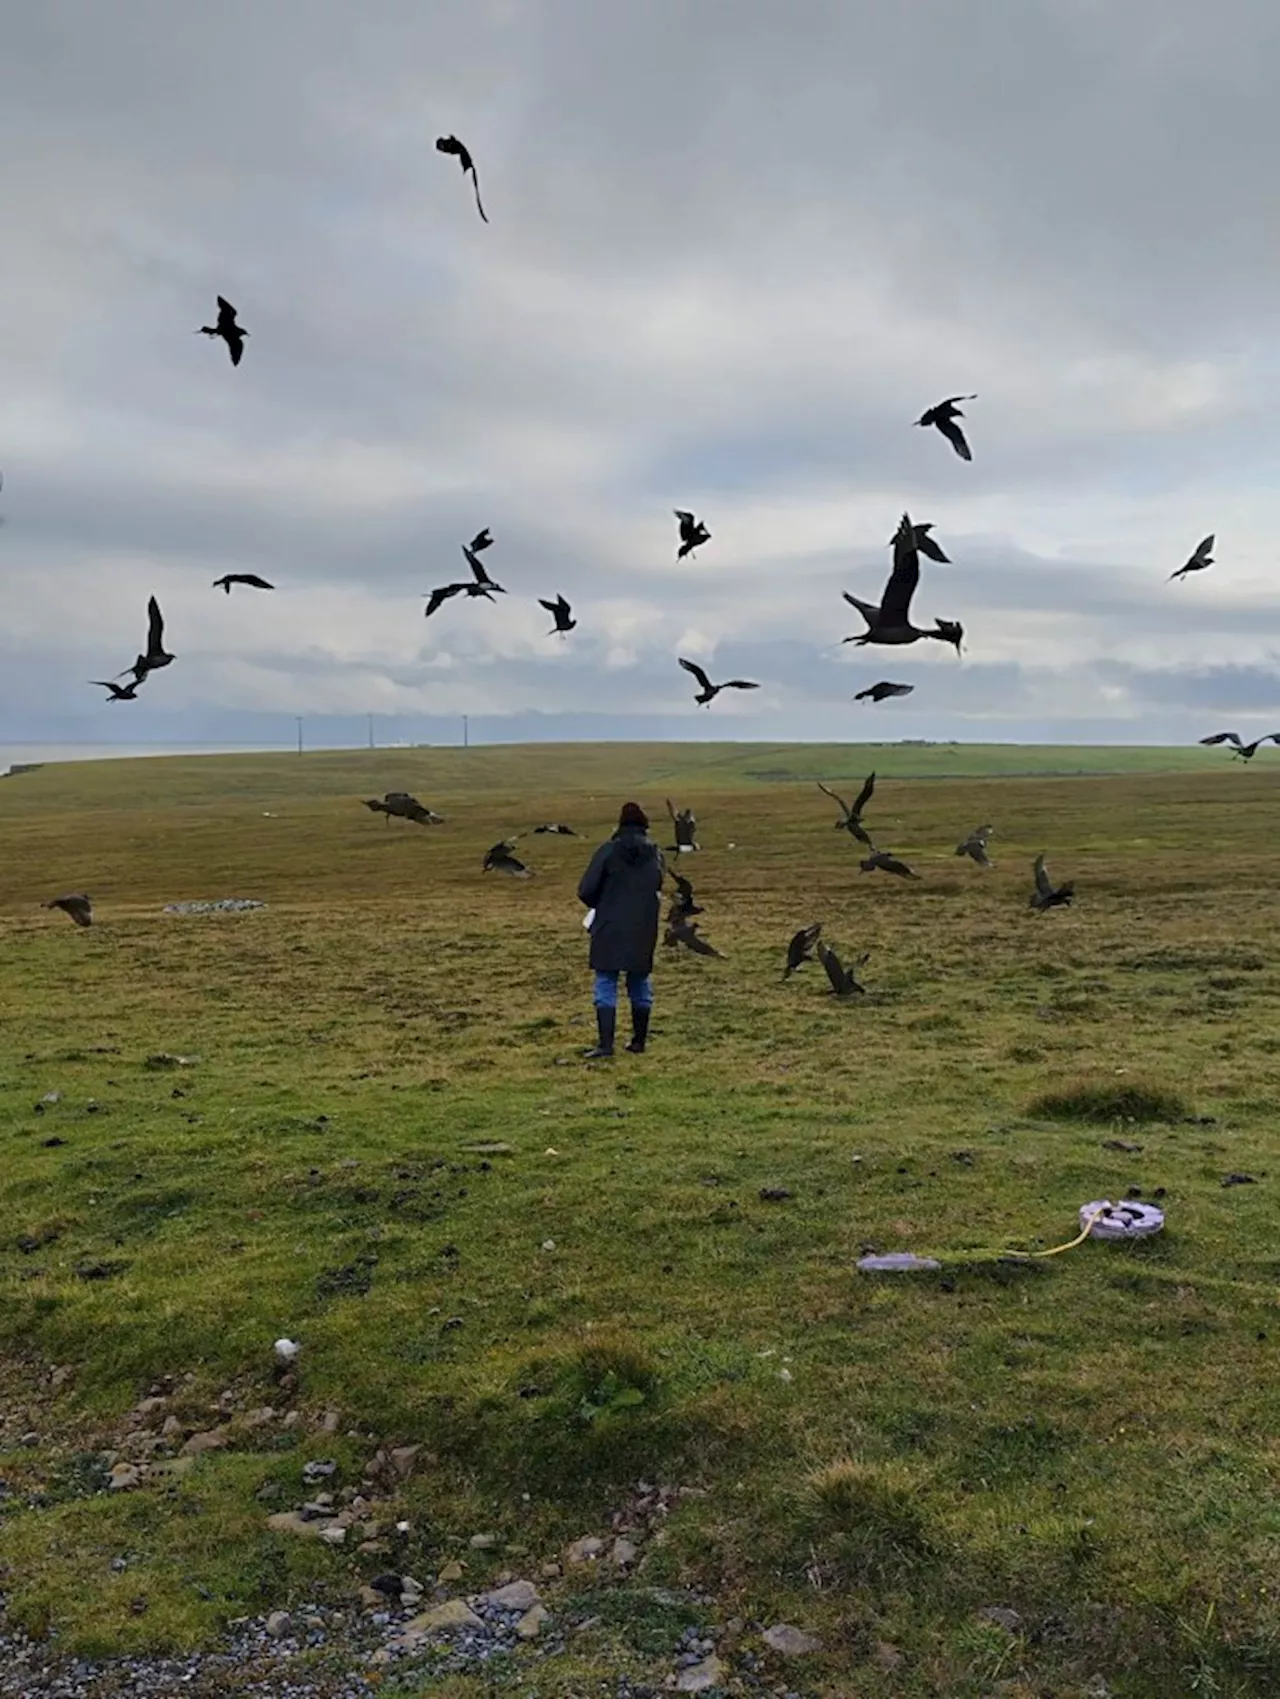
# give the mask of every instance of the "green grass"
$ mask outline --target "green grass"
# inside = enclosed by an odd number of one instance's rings
[[[471,1588],[500,1569],[533,1570],[580,1533],[602,1531],[641,1478],[690,1486],[575,1656],[510,1678],[523,1692],[578,1693],[587,1674],[658,1656],[669,1588],[713,1593],[708,1619],[792,1620],[824,1636],[804,1678],[876,1698],[1080,1693],[1101,1672],[1116,1695],[1263,1695],[1277,1689],[1276,1273],[1271,1167],[1280,1078],[1273,775],[1192,752],[698,745],[371,752],[116,762],[47,769],[0,785],[0,1479],[0,1586],[16,1619],[83,1650],[200,1644],[230,1617],[353,1589],[390,1560],[423,1577],[464,1556]],[[688,865],[723,962],[663,957],[650,1055],[583,1067],[591,1011],[575,878],[628,795],[659,815],[666,794],[697,809],[704,851]],[[331,1455],[356,1485],[378,1445],[423,1444],[423,1467],[377,1494],[376,1520],[412,1523],[388,1558],[271,1535],[264,1517],[301,1500],[303,1461]],[[121,1448],[130,1409],[167,1375],[183,1431],[213,1423],[212,1406],[298,1408],[297,1424],[235,1422],[229,1446],[133,1493],[106,1493],[96,1453]],[[1038,1265],[998,1259],[1070,1239],[1082,1201],[1166,1187],[1167,1233],[1140,1246],[1087,1244]],[[924,875],[919,885],[865,875],[812,778],[856,783],[873,764],[882,777],[867,822]],[[868,948],[867,999],[837,1004],[812,966],[781,982],[786,938],[813,918],[842,955]],[[569,820],[587,841],[529,837],[527,885],[480,874],[486,845],[545,818]],[[449,817],[438,830],[381,821],[354,799],[409,788]],[[853,1267],[864,1245],[940,1255],[941,1275],[870,1279]],[[1053,876],[1076,880],[1076,907],[1041,917],[1027,911],[1031,859],[1045,849]],[[185,919],[160,913],[167,900],[260,896],[261,912]],[[97,924],[81,933],[39,901],[75,887],[94,895]],[[984,873],[950,852],[972,825],[991,819],[996,870]],[[276,1384],[270,1342],[285,1333],[303,1342],[294,1386]],[[979,1616],[992,1603],[1022,1614],[1014,1636]],[[197,1059],[181,1069],[148,1068],[160,1050]],[[1087,768],[1090,779],[989,775]],[[504,1543],[490,1554],[466,1546],[482,1528]],[[433,1694],[483,1692],[461,1677]]]

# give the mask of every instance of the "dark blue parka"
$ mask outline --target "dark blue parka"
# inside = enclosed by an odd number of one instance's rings
[[[578,886],[579,899],[596,913],[592,924],[589,963],[593,971],[647,973],[651,972],[657,939],[664,864],[660,850],[640,827],[621,825],[610,840],[596,851]]]

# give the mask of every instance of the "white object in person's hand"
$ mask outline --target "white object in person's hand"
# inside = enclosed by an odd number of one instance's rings
[[[585,916],[582,923],[584,929],[590,930],[594,920],[596,911],[593,907]]]

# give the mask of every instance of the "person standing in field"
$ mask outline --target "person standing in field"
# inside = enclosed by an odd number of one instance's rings
[[[638,804],[629,801],[621,808],[618,826],[611,839],[596,850],[578,886],[578,897],[594,914],[591,921],[589,965],[594,971],[594,998],[598,1035],[596,1047],[586,1052],[588,1058],[608,1058],[614,1054],[619,975],[625,975],[632,1020],[632,1038],[626,1049],[634,1055],[645,1051],[653,999],[651,975],[659,925],[660,891],[665,871],[662,853],[648,835],[649,820]]]

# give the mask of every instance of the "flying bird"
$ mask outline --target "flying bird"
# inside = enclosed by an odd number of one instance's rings
[[[563,823],[547,823],[536,826],[533,830],[535,835],[548,834],[576,837],[580,836],[573,829]]]
[[[482,592],[494,591],[506,593],[503,587],[491,579],[476,552],[467,545],[462,545],[462,551],[472,571],[476,583]]]
[[[813,954],[822,930],[820,922],[798,930],[792,937],[788,945],[785,968],[783,977],[784,981],[805,962],[815,959]]]
[[[1074,885],[1070,881],[1055,889],[1045,869],[1045,856],[1041,853],[1036,859],[1034,866],[1035,889],[1030,897],[1029,905],[1032,909],[1042,912],[1056,906],[1070,906],[1074,893]]]
[[[123,686],[111,681],[88,681],[92,684],[99,685],[109,692],[108,701],[129,701],[136,700],[136,692],[143,680],[142,678],[132,679],[128,684]]]
[[[468,546],[475,553],[480,553],[492,546],[494,541],[493,536],[487,526],[475,535]]]
[[[666,807],[673,822],[676,843],[671,848],[678,853],[686,853],[698,851],[700,847],[696,838],[696,819],[692,810],[684,808],[677,813],[670,799],[666,799]]]
[[[677,917],[686,919],[705,912],[703,907],[696,902],[692,884],[690,880],[672,871],[670,875],[677,888],[676,895],[672,897],[668,917],[669,922]]]
[[[695,954],[725,959],[722,954],[700,935],[697,923],[677,914],[667,916],[666,929],[663,940],[664,946],[674,948],[683,945]]]
[[[125,673],[132,672],[136,684],[140,684],[151,672],[168,666],[176,657],[165,651],[163,644],[164,621],[157,599],[153,595],[148,601],[148,636],[146,652],[138,656],[134,664],[118,677],[124,677]]]
[[[749,690],[759,688],[758,683],[737,679],[726,680],[721,684],[713,684],[703,669],[695,663],[684,658],[678,658],[680,667],[690,673],[702,687],[700,693],[696,694],[694,700],[700,705],[708,705],[725,688]]]
[[[869,952],[860,956],[851,968],[846,968],[832,949],[823,943],[818,948],[818,956],[829,978],[833,995],[841,998],[865,993],[866,989],[856,978],[856,970],[864,965],[869,958]]]
[[[928,410],[914,423],[918,426],[935,427],[951,444],[957,455],[966,461],[972,461],[972,455],[962,429],[955,423],[956,419],[964,416],[955,403],[977,398],[976,394],[954,396],[943,401]]]
[[[393,792],[385,794],[383,800],[365,799],[364,805],[372,811],[384,813],[389,823],[391,817],[399,817],[424,826],[444,823],[444,819],[409,793]]]
[[[458,158],[463,174],[471,176],[477,209],[482,220],[487,224],[488,220],[482,205],[476,168],[472,156],[464,144],[453,135],[438,138],[435,145],[440,153]]]
[[[988,868],[994,865],[988,857],[987,844],[993,828],[987,823],[976,828],[956,847],[955,853],[956,857],[967,856],[981,867]]]
[[[1280,743],[1280,733],[1266,734],[1245,745],[1235,731],[1225,731],[1200,739],[1200,744],[1210,746],[1228,742],[1234,745],[1233,754],[1247,761],[1253,758],[1261,743],[1268,741]]]
[[[914,526],[905,512],[893,539],[894,563],[879,605],[868,603],[844,591],[843,598],[863,615],[867,630],[842,640],[862,646],[868,644],[905,645],[927,637],[953,644],[959,655],[964,633],[960,623],[948,620],[935,620],[934,630],[919,629],[910,622],[910,606],[919,582],[919,553]]]
[[[1212,553],[1215,542],[1215,534],[1209,534],[1197,546],[1185,564],[1170,575],[1170,581],[1184,578],[1188,574],[1206,569],[1213,564]]]
[[[497,871],[518,878],[530,878],[531,870],[512,853],[519,836],[518,834],[491,846],[484,856],[483,872]]]
[[[836,803],[843,813],[843,818],[834,823],[836,829],[847,830],[854,837],[868,847],[874,847],[861,822],[861,816],[874,791],[876,775],[873,771],[864,783],[852,806],[848,805],[835,793],[819,781],[818,788]]]
[[[677,561],[691,554],[698,547],[710,540],[711,535],[703,523],[697,520],[694,514],[685,510],[673,510],[679,524],[680,545],[677,551]]]
[[[913,539],[916,549],[939,564],[950,564],[949,558],[938,543],[929,534],[933,528],[932,522],[917,522],[912,527]],[[894,538],[890,538],[890,547],[896,542],[896,533]]]
[[[212,587],[221,587],[227,595],[230,595],[232,586],[237,584],[263,590],[273,590],[274,586],[256,574],[248,573],[230,573],[214,581]]]
[[[881,681],[856,694],[853,700],[858,701],[869,699],[876,703],[889,698],[902,696],[912,693],[914,685]]]
[[[879,870],[905,878],[917,879],[922,877],[913,871],[905,862],[889,853],[872,847],[870,855],[859,862],[860,869],[864,872]]]
[[[42,905],[47,910],[57,909],[63,911],[78,927],[89,927],[92,922],[92,905],[89,896],[83,893],[74,893],[60,896]]]
[[[249,334],[236,323],[237,310],[223,296],[217,295],[218,316],[214,326],[202,326],[197,333],[212,337],[220,337],[227,343],[232,365],[237,367],[242,359],[244,340]]]
[[[539,604],[551,614],[555,622],[552,631],[546,635],[558,634],[564,635],[576,627],[577,621],[570,617],[571,611],[570,605],[563,595],[558,595],[555,602],[539,598]]]

